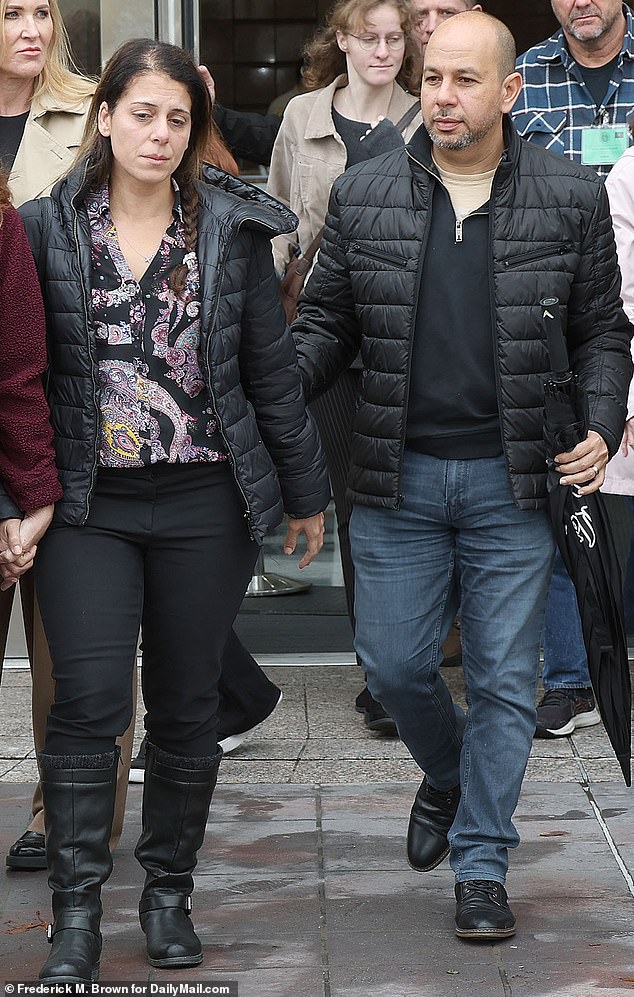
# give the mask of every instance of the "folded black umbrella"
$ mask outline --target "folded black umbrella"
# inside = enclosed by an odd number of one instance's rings
[[[561,323],[558,299],[544,299],[542,303],[552,372],[544,384],[544,432],[549,462],[548,485],[550,515],[556,540],[564,563],[575,587],[592,686],[605,728],[622,770],[626,785],[631,786],[631,685],[623,612],[622,578],[613,536],[602,495],[598,492],[582,496],[574,486],[559,485],[561,474],[555,469],[554,456],[571,450],[588,435],[588,407],[585,392],[570,369]]]

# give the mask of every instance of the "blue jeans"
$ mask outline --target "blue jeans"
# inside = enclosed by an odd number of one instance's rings
[[[402,477],[403,502],[399,510],[354,506],[351,522],[352,549],[356,572],[356,650],[366,665],[369,690],[396,721],[401,738],[434,787],[446,790],[460,783],[463,793],[450,835],[451,863],[457,880],[486,879],[504,882],[508,864],[507,848],[518,846],[519,837],[512,821],[533,739],[540,638],[554,543],[546,512],[521,512],[514,503],[504,458],[449,461],[406,451]],[[462,653],[469,708],[466,714],[454,703],[439,671],[441,648],[456,612],[459,579]]]
[[[544,626],[543,642],[544,660],[542,675],[542,683],[545,690],[560,688],[583,688],[591,685],[575,589],[563,563],[561,556],[557,550],[548,594]]]

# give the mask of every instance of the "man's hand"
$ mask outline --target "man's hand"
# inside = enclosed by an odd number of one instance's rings
[[[199,73],[208,89],[210,95],[212,106],[214,103],[216,98],[215,89],[215,82],[207,67],[203,65],[199,65],[197,68]]]
[[[560,485],[576,485],[580,495],[589,494],[598,490],[605,480],[605,468],[609,459],[608,447],[602,437],[594,431],[590,430],[585,440],[581,441],[571,452],[559,454],[555,458],[557,469],[562,475]]]
[[[303,532],[306,538],[307,546],[306,552],[299,563],[300,569],[309,565],[317,555],[323,546],[324,526],[324,517],[322,512],[312,517],[304,519],[296,519],[288,518],[288,528],[283,547],[285,554],[292,555],[295,551],[299,537]]]

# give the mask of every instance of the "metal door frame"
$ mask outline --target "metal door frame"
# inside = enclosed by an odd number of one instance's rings
[[[199,0],[135,0],[132,5],[129,0],[100,0],[101,46],[102,66],[119,45],[132,37],[154,37],[187,48],[198,63],[200,48],[200,7]]]

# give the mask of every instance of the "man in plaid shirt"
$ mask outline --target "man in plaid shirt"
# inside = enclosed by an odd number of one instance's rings
[[[558,33],[527,51],[516,63],[526,82],[511,114],[521,136],[557,154],[589,166],[604,177],[630,143],[626,115],[634,106],[634,20],[631,9],[620,0],[551,0],[553,10],[562,27]],[[559,555],[556,559],[548,597],[544,634],[543,697],[537,708],[536,737],[550,738],[572,734],[578,728],[590,727],[600,722],[591,685],[574,589]]]
[[[524,79],[524,87],[512,113],[513,120],[523,138],[538,144],[554,153],[593,167],[599,175],[605,176],[630,141],[625,116],[634,105],[634,18],[629,7],[618,0],[551,0],[553,11],[561,25],[561,31],[519,56],[517,67]]]

